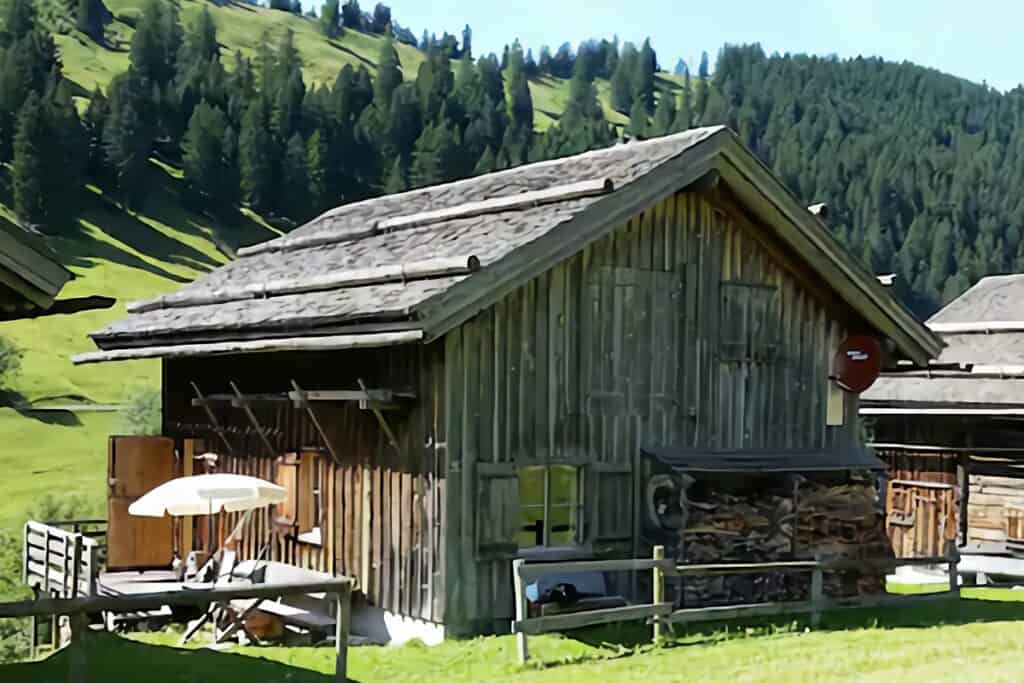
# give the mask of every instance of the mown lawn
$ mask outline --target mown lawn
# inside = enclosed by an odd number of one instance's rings
[[[411,645],[395,648],[353,648],[350,652],[350,679],[357,681],[511,681],[530,683],[657,681],[700,681],[704,683],[924,681],[945,680],[991,682],[1024,680],[1024,640],[1013,636],[1024,613],[1017,591],[969,588],[966,599],[898,609],[850,611],[825,615],[821,629],[811,631],[801,622],[713,628],[680,636],[674,644],[659,649],[644,645],[628,646],[647,630],[635,625],[579,632],[573,636],[531,637],[530,648],[537,661],[523,668],[515,663],[514,639],[510,636],[451,642],[433,648]],[[330,682],[334,652],[328,648],[243,648],[228,652],[170,648],[174,635],[146,634],[127,639],[95,635],[89,643],[89,681],[133,680],[160,683],[238,681],[261,683],[265,681]],[[41,662],[0,667],[0,680],[8,682],[63,680],[68,665],[65,652]]]

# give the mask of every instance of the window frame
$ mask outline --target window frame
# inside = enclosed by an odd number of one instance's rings
[[[519,552],[533,552],[554,550],[575,549],[584,546],[586,517],[585,498],[585,467],[577,464],[552,462],[548,463],[522,464],[517,467],[517,476],[520,488],[517,512],[521,519],[523,511],[540,508],[542,515],[537,521],[543,524],[541,544],[524,545],[520,542],[523,534],[532,531],[520,524],[517,530],[516,544]],[[574,469],[576,490],[575,503],[552,503],[552,470],[557,467]],[[565,533],[552,531],[551,519],[553,509],[563,509],[574,510],[571,542],[567,544],[552,544],[551,539],[553,533]],[[543,485],[543,503],[523,503],[522,486],[524,473],[531,469],[542,469],[544,474]]]

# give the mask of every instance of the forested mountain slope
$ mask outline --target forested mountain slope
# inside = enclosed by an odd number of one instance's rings
[[[727,122],[785,181],[803,201],[828,201],[832,228],[877,272],[896,272],[898,293],[922,316],[930,314],[985,274],[1024,270],[1024,249],[1021,244],[1024,216],[1024,92],[1019,88],[1006,94],[926,68],[871,59],[840,60],[803,56],[766,56],[757,46],[724,49],[715,71],[710,101],[700,120]]]

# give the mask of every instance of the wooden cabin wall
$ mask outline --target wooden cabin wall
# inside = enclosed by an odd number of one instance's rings
[[[341,461],[334,464],[307,413],[288,402],[258,401],[250,404],[261,426],[268,430],[273,449],[270,453],[242,409],[225,402],[215,404],[215,414],[227,433],[233,453],[220,461],[217,471],[248,473],[273,481],[276,456],[311,448],[320,450],[318,461],[333,484],[326,503],[332,519],[323,530],[323,546],[302,543],[291,537],[274,540],[275,558],[295,565],[354,577],[369,603],[399,614],[441,623],[444,617],[444,567],[441,540],[444,518],[445,481],[443,419],[443,348],[439,345],[323,353],[282,353],[164,361],[164,433],[178,438],[201,437],[212,451],[222,454],[227,450],[203,409],[190,404],[195,395],[189,382],[195,382],[204,394],[229,394],[232,380],[244,394],[269,393],[282,394],[290,390],[293,379],[305,390],[358,389],[359,378],[370,388],[414,389],[418,397],[403,410],[383,412],[397,439],[398,449],[392,448],[371,410],[361,410],[356,402],[313,402],[314,409]],[[254,525],[261,534],[269,530],[269,512]],[[251,541],[242,545],[247,557],[260,546]]]
[[[856,400],[848,397],[841,406],[842,426],[826,427],[830,364],[845,327],[858,325],[781,247],[765,238],[771,231],[753,225],[728,197],[677,193],[516,291],[445,336],[449,469],[447,544],[448,563],[448,621],[484,631],[488,623],[512,617],[510,558],[517,555],[514,534],[519,523],[517,465],[551,462],[584,465],[585,538],[589,555],[638,553],[641,445],[720,448],[823,447],[849,443],[859,438]]]

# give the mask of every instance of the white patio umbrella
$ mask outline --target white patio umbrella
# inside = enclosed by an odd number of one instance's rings
[[[235,474],[218,473],[181,477],[164,483],[144,495],[129,506],[129,513],[138,516],[161,517],[167,514],[173,516],[210,515],[214,513],[248,511],[284,501],[287,494],[283,487],[255,477]]]

